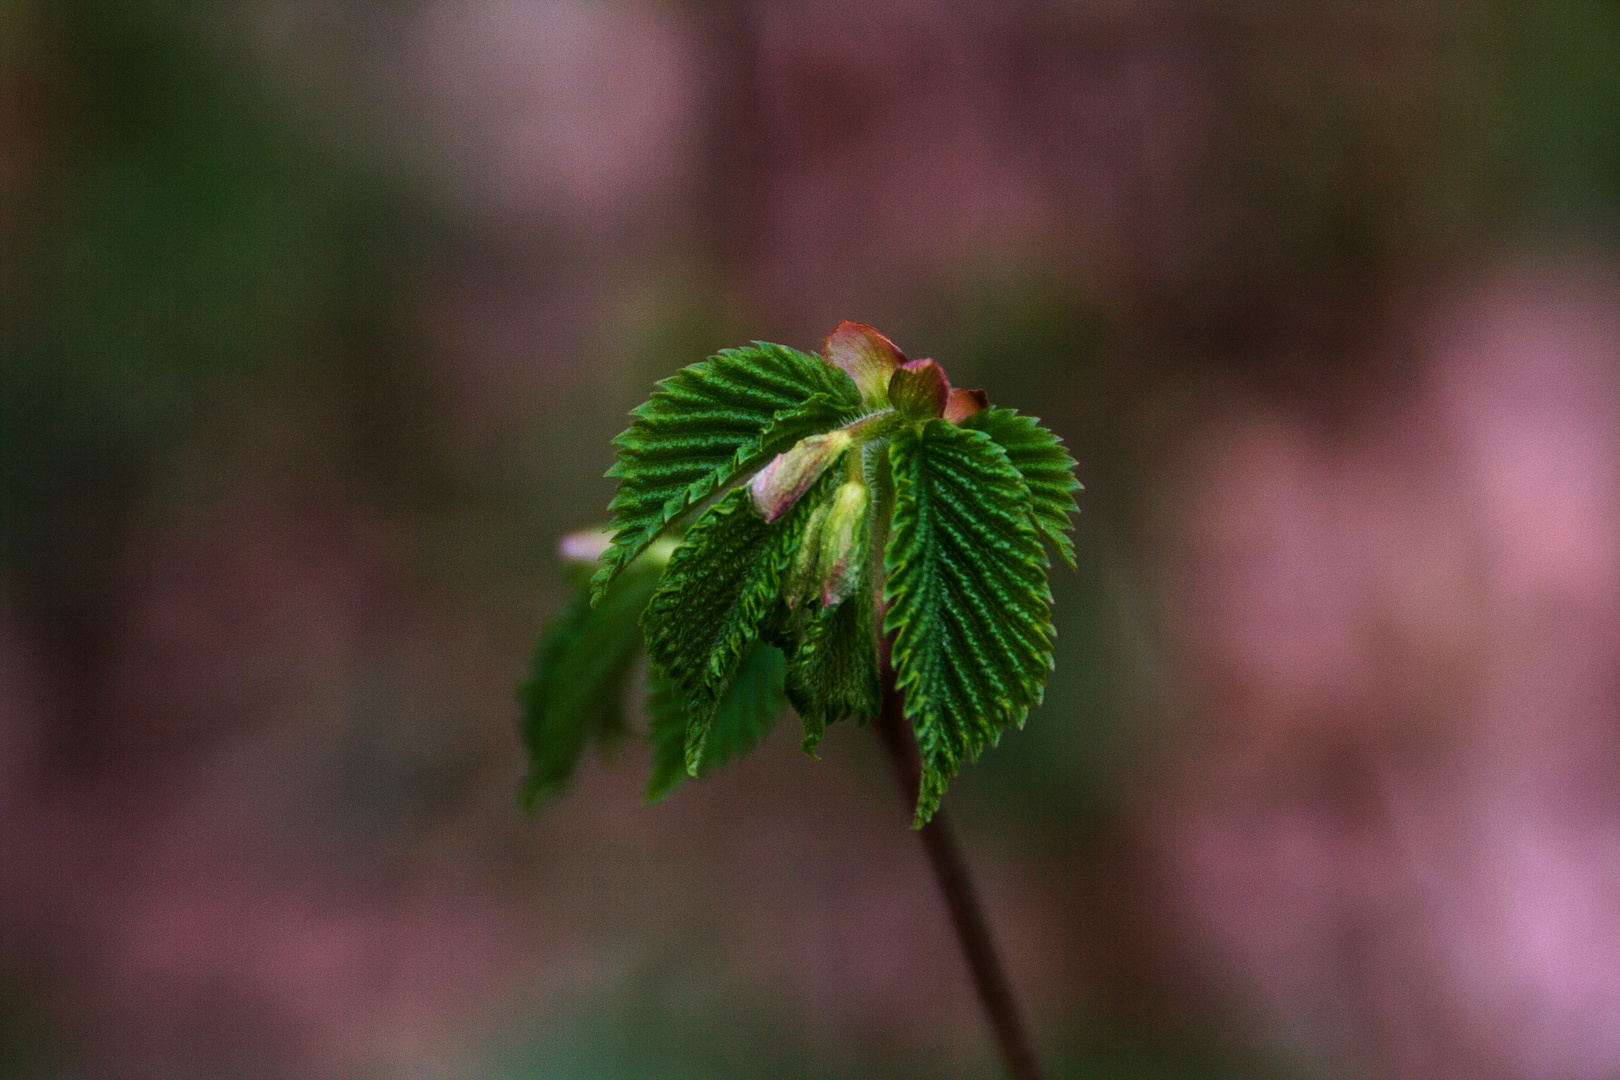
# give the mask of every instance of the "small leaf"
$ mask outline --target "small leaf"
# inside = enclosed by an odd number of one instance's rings
[[[783,595],[784,579],[815,505],[825,498],[828,476],[811,495],[798,501],[778,523],[768,524],[754,513],[747,489],[733,490],[701,515],[675,552],[642,618],[649,658],[675,682],[688,713],[686,757],[688,771],[696,775],[715,713],[744,657],[757,642],[775,635],[787,611]]]
[[[633,424],[617,437],[618,459],[607,475],[619,481],[611,506],[614,537],[593,582],[593,599],[599,601],[612,579],[672,521],[743,472],[809,435],[835,427],[861,410],[860,394],[847,375],[825,360],[784,346],[757,342],[750,348],[723,351],[660,382],[649,401],[632,411]]]
[[[887,392],[891,374],[906,358],[889,339],[869,325],[845,320],[823,342],[819,351],[826,360],[848,374],[858,388],[865,403],[871,408],[881,408],[887,405]]]
[[[940,365],[931,359],[924,359],[903,364],[892,373],[888,389],[888,396],[894,408],[907,420],[920,421],[939,417],[944,414],[950,391],[949,381]]]
[[[991,408],[970,417],[963,422],[963,426],[986,432],[1000,445],[1029,488],[1032,496],[1035,523],[1045,539],[1054,546],[1070,569],[1077,569],[1073,543],[1068,534],[1074,527],[1069,515],[1079,512],[1074,493],[1084,488],[1073,474],[1077,464],[1068,453],[1059,437],[1041,425],[1037,419],[1006,408]]]
[[[893,528],[885,553],[887,571],[885,632],[894,634],[893,662],[923,759],[923,775],[914,828],[930,819],[950,778],[1040,701],[1050,667],[1053,642],[1045,557],[1031,518],[1029,490],[1001,447],[984,432],[938,420],[894,433],[889,449],[897,488]]]
[[[641,643],[637,620],[656,587],[660,568],[639,562],[609,588],[601,603],[593,609],[589,592],[582,588],[543,632],[528,675],[517,690],[522,710],[519,729],[530,759],[530,771],[522,787],[522,801],[527,810],[564,787],[592,735],[605,742],[624,730],[622,705],[629,673]]]
[[[703,775],[745,755],[751,748],[761,742],[787,708],[784,686],[786,660],[779,648],[758,644],[740,666],[714,717],[699,769]],[[659,801],[687,778],[685,742],[688,717],[674,682],[655,667],[649,672],[647,708],[654,763],[645,794],[647,802]]]
[[[862,588],[834,607],[819,606],[806,613],[802,634],[787,671],[787,696],[804,723],[804,750],[813,756],[828,724],[850,717],[864,720],[877,716],[881,706],[877,646],[871,590],[866,573],[861,575]]]

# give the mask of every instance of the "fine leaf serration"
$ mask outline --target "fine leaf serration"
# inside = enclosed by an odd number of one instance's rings
[[[984,431],[999,444],[1030,490],[1035,524],[1045,539],[1054,546],[1070,569],[1077,569],[1073,542],[1067,534],[1074,528],[1070,515],[1078,511],[1074,494],[1083,488],[1073,473],[1077,464],[1054,433],[1039,424],[1038,419],[1020,414],[1010,408],[987,408],[965,419],[961,426]]]
[[[862,410],[860,396],[849,376],[819,358],[784,346],[758,342],[749,348],[725,350],[660,382],[649,400],[632,412],[632,425],[616,439],[617,461],[606,474],[619,482],[611,504],[613,540],[592,583],[593,602],[599,602],[609,583],[677,517],[719,490],[736,476],[811,434],[828,430]]]
[[[1031,516],[1029,488],[1000,445],[986,433],[937,419],[893,434],[890,449],[896,488],[893,528],[885,553],[887,571],[885,632],[894,634],[893,659],[898,687],[905,692],[905,710],[917,736],[924,769],[915,822],[918,828],[931,817],[951,777],[1039,703],[1050,667],[1053,642],[1045,558]]]
[[[654,761],[648,800],[747,751],[791,704],[804,722],[804,749],[813,755],[829,724],[845,718],[900,720],[882,710],[900,703],[923,760],[915,826],[930,820],[950,779],[1040,702],[1052,662],[1048,547],[1074,568],[1075,462],[1059,438],[1035,418],[990,405],[983,391],[954,387],[938,361],[908,359],[870,326],[845,321],[823,343],[820,356],[764,342],[721,352],[662,381],[617,440],[611,530],[574,534],[562,548],[582,590],[545,631],[522,696],[522,731],[533,764],[523,792],[529,803],[562,787],[591,738],[608,743],[625,729],[622,703],[640,646],[650,662],[646,703]],[[900,694],[890,701],[882,690],[891,677]]]

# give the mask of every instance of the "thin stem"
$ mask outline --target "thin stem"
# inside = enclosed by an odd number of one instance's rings
[[[1014,1080],[1041,1080],[1043,1075],[1024,1026],[1018,1006],[991,937],[988,922],[976,894],[969,870],[942,808],[919,830],[936,882],[944,898],[978,994],[994,1032],[1009,1074]],[[883,708],[873,726],[888,756],[910,811],[918,797],[921,769],[915,737],[904,717],[904,693],[894,686],[894,673],[886,661],[883,666]]]

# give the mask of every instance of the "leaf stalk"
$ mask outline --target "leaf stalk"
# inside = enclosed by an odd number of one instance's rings
[[[973,980],[977,994],[996,1039],[1009,1077],[1013,1080],[1043,1080],[1043,1073],[1024,1024],[1022,1015],[991,935],[989,925],[966,862],[947,817],[941,807],[918,832]],[[896,686],[893,668],[884,649],[882,672],[882,709],[873,726],[909,807],[916,805],[921,781],[921,762],[913,732],[904,715],[904,692]]]

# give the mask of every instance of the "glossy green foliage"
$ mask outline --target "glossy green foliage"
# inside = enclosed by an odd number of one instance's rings
[[[988,408],[964,420],[961,426],[986,432],[1000,445],[1030,491],[1034,522],[1046,541],[1053,545],[1070,569],[1076,569],[1074,546],[1067,533],[1074,529],[1070,515],[1076,511],[1075,494],[1083,487],[1074,475],[1076,463],[1055,434],[1040,425],[1038,420],[1006,408]]]
[[[614,540],[593,583],[593,599],[599,602],[609,582],[676,519],[744,471],[757,466],[810,434],[831,429],[861,409],[860,395],[847,375],[816,357],[779,345],[756,343],[749,348],[726,350],[661,382],[648,402],[632,411],[633,424],[615,440],[618,460],[606,474],[619,482],[610,507]]]
[[[887,570],[885,632],[894,634],[893,665],[919,745],[924,771],[917,813],[919,826],[932,815],[949,779],[1039,702],[1051,664],[1053,641],[1045,557],[1032,521],[1030,490],[999,444],[986,433],[933,420],[896,433],[890,444],[896,492],[893,530],[884,556]]]
[[[756,645],[742,661],[712,720],[699,768],[699,776],[743,756],[766,736],[785,711],[784,674],[787,665],[782,650],[770,645]],[[654,762],[645,793],[648,802],[661,800],[689,776],[685,747],[689,715],[674,681],[654,667],[649,673],[646,708]]]
[[[804,749],[813,755],[831,722],[877,717],[883,706],[882,639],[889,639],[894,675],[924,763],[916,825],[932,816],[949,780],[1040,702],[1054,651],[1044,538],[1073,566],[1074,462],[1054,434],[1013,410],[988,407],[982,391],[953,388],[935,361],[910,361],[872,328],[845,322],[824,345],[827,359],[764,343],[721,353],[664,381],[619,439],[612,537],[590,583],[546,632],[524,694],[524,733],[534,765],[525,793],[531,801],[563,784],[592,735],[609,740],[624,727],[620,704],[641,643],[650,661],[646,707],[654,762],[647,799],[660,800],[682,781],[734,760],[758,742],[790,703],[804,722]],[[836,361],[852,342],[874,353],[890,393],[863,401]],[[652,540],[702,508],[678,542]]]

